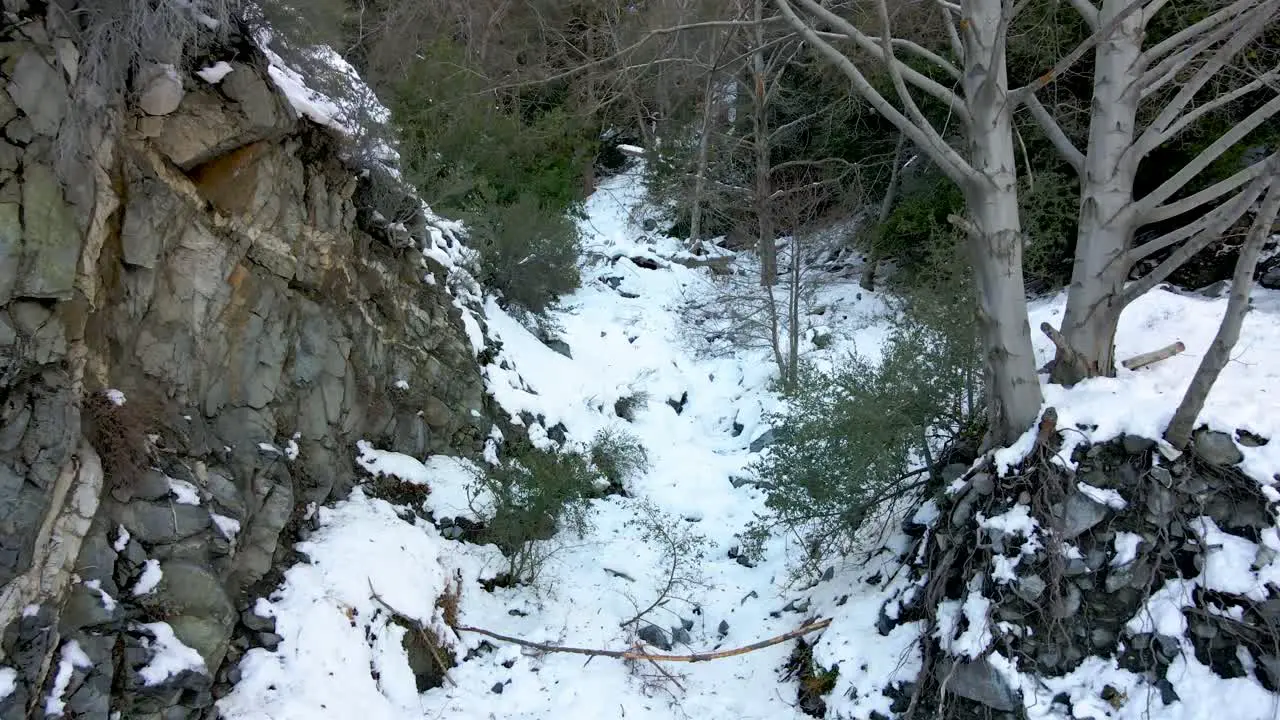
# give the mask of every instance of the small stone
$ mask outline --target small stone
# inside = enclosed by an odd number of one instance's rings
[[[1160,692],[1162,702],[1167,706],[1180,701],[1180,697],[1175,690],[1171,682],[1165,678],[1161,678],[1155,682],[1155,686]]]
[[[1019,578],[1014,590],[1015,594],[1026,602],[1034,604],[1044,592],[1047,586],[1044,580],[1037,575],[1032,575]]]
[[[1241,428],[1236,430],[1236,441],[1240,446],[1253,448],[1265,446],[1269,443],[1269,438],[1258,435],[1246,429]]]
[[[258,634],[258,639],[260,646],[271,652],[276,651],[283,639],[280,635],[270,632],[263,632]]]
[[[741,565],[745,567],[750,568],[754,567],[753,563],[744,555],[739,554],[736,558],[736,562]]]
[[[1114,632],[1105,628],[1095,628],[1092,632],[1090,637],[1092,644],[1095,649],[1104,649],[1112,647],[1116,640],[1116,636]]]
[[[1071,540],[1096,526],[1106,519],[1108,512],[1108,508],[1079,492],[1074,492],[1068,496],[1061,514],[1063,527],[1062,532],[1062,539]]]
[[[686,630],[692,630],[694,625],[694,621],[690,619],[681,618],[681,626]]]
[[[994,490],[995,485],[994,480],[989,473],[979,473],[974,475],[970,482],[973,491],[981,495],[990,495]]]
[[[725,620],[721,620],[717,628],[717,632],[720,637],[724,637],[728,634],[729,630],[729,623]]]
[[[1053,617],[1060,620],[1072,617],[1079,611],[1082,603],[1082,595],[1079,589],[1073,584],[1066,584],[1065,589],[1058,603],[1056,603],[1052,610]]]
[[[1156,444],[1154,440],[1139,436],[1127,434],[1123,436],[1122,443],[1125,452],[1131,455],[1135,455],[1144,454],[1150,451]]]
[[[496,682],[491,688],[491,692],[497,694],[502,694],[504,691],[504,683],[500,682]]]
[[[241,615],[241,621],[244,626],[249,629],[256,632],[274,632],[275,628],[275,622],[274,618],[265,618],[257,615],[249,610],[245,610]]]
[[[647,624],[638,631],[638,637],[645,642],[665,650],[670,650],[672,646],[665,631],[655,625]]]
[[[829,566],[823,573],[820,579],[823,582],[832,580],[834,576],[834,566]]]
[[[1196,456],[1208,464],[1217,467],[1234,466],[1243,460],[1243,455],[1230,435],[1220,432],[1201,429],[1194,434],[1194,451]]]
[[[1161,655],[1167,660],[1171,660],[1178,655],[1181,649],[1180,643],[1178,639],[1174,637],[1166,635],[1157,635],[1155,638],[1156,642],[1156,646]]]
[[[692,640],[690,633],[683,626],[675,626],[671,628],[671,635],[673,642],[687,645],[691,644]]]

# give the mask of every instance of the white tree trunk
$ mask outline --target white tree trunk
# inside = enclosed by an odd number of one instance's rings
[[[972,119],[970,130],[970,163],[979,176],[964,185],[969,220],[967,232],[979,303],[979,321],[986,353],[989,439],[998,444],[1010,443],[1033,425],[1038,415],[1042,398],[1036,371],[1022,274],[1022,240],[1017,193],[1016,158],[1003,45],[1003,10],[1001,0],[969,0],[962,5],[969,36],[963,81],[964,92]]]
[[[1132,209],[1137,162],[1129,151],[1135,139],[1141,87],[1134,71],[1141,55],[1143,20],[1141,12],[1133,12],[1114,22],[1133,0],[1105,0],[1099,13],[1098,27],[1111,28],[1096,44],[1094,86],[1088,144],[1082,175],[1077,243],[1066,310],[1061,327],[1062,336],[1088,368],[1069,362],[1060,351],[1053,373],[1054,381],[1070,384],[1092,375],[1114,374],[1114,334],[1122,307],[1121,294],[1130,266],[1122,259],[1134,237],[1139,216]]]

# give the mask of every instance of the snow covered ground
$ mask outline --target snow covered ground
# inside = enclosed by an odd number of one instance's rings
[[[636,624],[622,624],[658,598],[667,576],[661,547],[642,540],[645,507],[657,507],[664,528],[705,537],[706,553],[691,582],[645,619],[663,628],[690,628],[670,652],[680,654],[741,646],[793,630],[812,617],[832,618],[813,652],[820,665],[841,669],[828,703],[828,717],[867,718],[873,711],[890,715],[885,685],[912,679],[920,665],[916,624],[901,625],[882,637],[876,626],[883,605],[901,596],[908,581],[890,552],[864,564],[837,567],[829,580],[791,581],[784,538],[771,541],[761,564],[749,568],[730,556],[744,527],[764,505],[760,491],[732,483],[753,459],[750,442],[766,430],[760,418],[779,404],[769,385],[776,371],[764,350],[709,359],[688,346],[680,327],[681,304],[709,283],[708,271],[678,264],[682,248],[670,238],[649,238],[639,229],[637,183],[627,174],[604,183],[587,205],[588,263],[581,288],[555,316],[573,359],[551,350],[491,301],[485,309],[489,335],[502,343],[499,360],[487,368],[490,390],[506,410],[542,417],[530,436],[546,443],[544,429],[563,424],[569,444],[584,445],[603,428],[623,428],[637,435],[648,450],[651,468],[628,487],[631,498],[611,497],[594,503],[594,529],[583,538],[568,533],[550,542],[555,551],[535,586],[484,590],[479,584],[505,569],[497,549],[447,540],[431,523],[404,520],[391,506],[358,490],[346,501],[318,510],[322,527],[298,548],[311,560],[288,571],[283,587],[258,603],[258,614],[274,616],[283,641],[275,652],[253,649],[241,664],[242,680],[218,706],[229,720],[315,718],[699,718],[733,720],[801,718],[795,682],[781,679],[793,642],[713,662],[665,665],[667,679],[649,664],[527,650],[448,627],[434,599],[447,587],[461,588],[458,622],[541,643],[621,650],[636,644]],[[1188,352],[1148,369],[1045,392],[1061,425],[1098,425],[1088,434],[1099,441],[1126,431],[1158,436],[1214,332],[1225,301],[1158,290],[1135,302],[1122,319],[1118,352],[1122,358],[1182,339]],[[1232,362],[1208,401],[1203,418],[1220,429],[1280,438],[1279,386],[1280,294],[1259,290]],[[430,487],[429,506],[440,518],[470,514],[466,462],[448,458],[415,459],[365,446],[359,449],[366,469]],[[826,324],[839,324],[838,342],[820,352],[833,359],[852,349],[874,355],[885,332],[882,300],[851,285],[825,289]],[[443,686],[419,695],[401,642],[408,629],[391,621],[385,605],[421,623],[464,658]],[[1188,671],[1179,705],[1151,707],[1151,718],[1209,718],[1219,690],[1253,698],[1262,687],[1230,686]],[[1128,689],[1134,682],[1103,662],[1071,676],[1072,694],[1098,693],[1107,681]],[[1245,469],[1265,480],[1280,470],[1280,442],[1246,450]],[[639,394],[649,398],[630,423],[616,416],[614,401]],[[1034,304],[1032,326],[1061,315],[1063,297]],[[660,269],[645,269],[629,258],[651,259]],[[1046,339],[1036,346],[1041,363],[1049,358]]]

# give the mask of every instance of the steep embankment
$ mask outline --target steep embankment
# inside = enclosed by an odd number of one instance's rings
[[[131,105],[118,114],[87,117],[77,99],[98,91],[80,69],[75,18],[51,4],[48,15],[9,18],[0,67],[0,546],[0,626],[5,628],[0,674],[0,716],[205,717],[249,645],[276,646],[269,625],[241,613],[247,601],[275,585],[274,565],[293,561],[292,543],[314,508],[350,487],[355,441],[366,438],[407,453],[479,451],[490,427],[483,382],[459,302],[467,279],[445,267],[460,250],[452,231],[397,185],[387,168],[346,163],[348,141],[325,114],[327,106],[245,37],[235,35],[215,53],[139,69]],[[78,155],[84,137],[101,138],[93,158]]]

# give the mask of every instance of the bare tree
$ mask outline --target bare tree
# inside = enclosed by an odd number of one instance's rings
[[[880,205],[875,227],[871,231],[878,234],[889,219],[895,205],[906,142],[906,136],[900,133],[894,153],[889,179]],[[869,291],[874,290],[874,284],[880,257],[880,243],[877,237],[869,249],[860,279],[860,286]]]
[[[1205,355],[1165,433],[1166,439],[1175,447],[1182,449],[1187,446],[1197,417],[1203,406],[1214,383],[1230,358],[1230,354],[1238,339],[1244,318],[1249,308],[1249,298],[1253,283],[1253,277],[1261,250],[1280,211],[1280,162],[1271,161],[1266,173],[1253,182],[1247,190],[1256,198],[1262,186],[1269,183],[1269,189],[1251,226],[1236,263],[1231,292],[1223,318],[1215,338]]]
[[[815,0],[775,0],[775,5],[801,36],[847,76],[855,92],[890,121],[965,193],[968,217],[956,219],[965,231],[974,272],[986,362],[989,442],[1010,442],[1032,425],[1039,411],[1042,397],[1035,367],[1022,275],[1022,236],[1017,198],[1016,161],[1012,119],[1013,105],[1008,86],[1005,50],[1014,8],[1001,0],[962,0],[958,3],[934,0],[943,17],[952,54],[962,60],[959,67],[920,44],[892,35],[887,0],[874,0],[880,26],[878,38]],[[952,147],[943,131],[928,120],[916,99],[918,92],[941,104],[966,130],[968,145],[965,156]],[[859,64],[869,58],[883,67],[895,89],[897,104],[883,97],[867,79]],[[896,57],[900,50],[929,63],[954,80],[958,93]],[[836,43],[853,45],[847,52],[837,48]]]
[[[1253,163],[1223,181],[1186,194],[1215,161],[1280,112],[1280,64],[1242,77],[1240,57],[1278,19],[1280,0],[1238,0],[1223,3],[1210,14],[1144,49],[1147,28],[1169,0],[1073,0],[1072,4],[1091,29],[1093,34],[1034,82],[1011,93],[1012,100],[1028,110],[1064,158],[1080,174],[1081,192],[1077,245],[1058,355],[1053,377],[1056,382],[1072,383],[1089,376],[1114,373],[1114,338],[1120,313],[1129,302],[1164,279],[1244,214],[1249,204],[1247,184],[1264,172],[1269,160]],[[1140,164],[1158,149],[1174,141],[1216,111],[1243,101],[1257,108],[1223,132],[1188,163],[1147,194],[1135,198],[1135,184]],[[1062,129],[1053,112],[1039,101],[1037,94],[1093,50],[1093,89],[1087,145],[1081,151]],[[1182,244],[1134,287],[1124,285],[1138,261]],[[1134,245],[1140,228],[1159,222],[1161,235]],[[1211,85],[1216,97],[1200,98]]]

